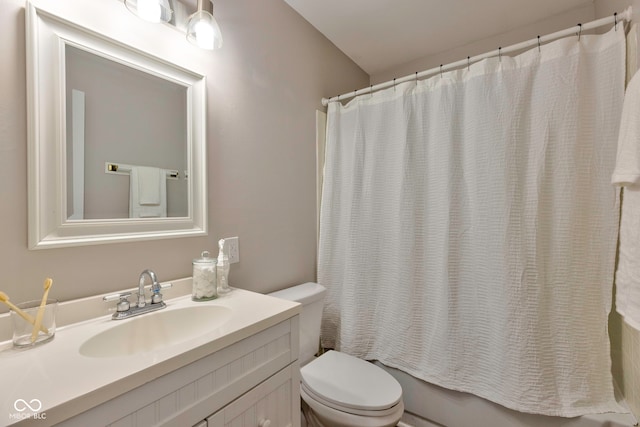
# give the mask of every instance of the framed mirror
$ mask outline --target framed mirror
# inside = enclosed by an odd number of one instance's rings
[[[123,31],[114,31],[112,39],[108,30],[99,33],[89,18],[83,25],[81,3],[92,3],[92,7],[105,7],[117,22],[130,18],[120,2],[61,0],[57,1],[33,0],[26,4],[27,47],[29,248],[34,249],[201,235],[207,235],[206,174],[206,91],[204,74],[179,61],[157,57],[145,47],[154,45],[153,40],[122,40]],[[181,37],[175,29],[150,26],[144,28],[160,39]]]

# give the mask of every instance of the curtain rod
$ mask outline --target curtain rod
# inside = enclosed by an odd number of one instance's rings
[[[567,36],[600,27],[605,25],[612,24],[616,25],[620,21],[630,21],[632,16],[632,7],[628,6],[622,13],[614,13],[613,15],[590,22],[586,24],[579,24],[575,27],[573,27],[550,34],[506,47],[497,49],[489,52],[444,65],[434,68],[381,83],[330,98],[322,98],[322,105],[327,106],[329,102],[338,101],[354,97],[390,87],[404,82],[416,80],[426,76],[453,69],[473,63],[486,58],[493,57],[527,48],[541,44],[543,39],[547,42]]]

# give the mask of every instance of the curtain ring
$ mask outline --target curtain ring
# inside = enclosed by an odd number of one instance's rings
[[[370,90],[371,98],[373,95],[373,91],[372,86],[374,85],[370,85]]]
[[[617,12],[614,12],[614,28],[616,32],[617,30],[617,22],[618,24],[617,17]]]
[[[418,83],[418,73],[416,70],[415,75],[415,77],[416,87]]]
[[[393,78],[393,82],[394,92],[396,89],[396,78]]]
[[[578,25],[579,29],[578,36],[578,41],[580,41],[582,29],[582,25],[580,22]]]
[[[499,47],[498,50],[499,58],[499,62],[501,62],[501,47]]]
[[[443,64],[440,64],[440,76],[442,79],[443,75]]]
[[[467,57],[468,63],[468,71],[470,71],[470,56]]]
[[[538,49],[540,53],[541,51],[541,42],[540,38],[541,39],[540,35],[537,36],[538,44]]]

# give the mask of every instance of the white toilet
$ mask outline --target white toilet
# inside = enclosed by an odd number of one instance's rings
[[[317,283],[306,283],[269,294],[272,296],[301,303],[302,309],[300,316],[300,352],[301,380],[300,391],[303,411],[308,425],[314,427],[389,427],[396,426],[404,411],[401,386],[390,374],[373,364],[358,358],[335,351],[329,351],[316,358],[314,357],[319,348],[320,326],[325,288]]]

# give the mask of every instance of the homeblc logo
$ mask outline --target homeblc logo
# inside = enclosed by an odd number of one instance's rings
[[[17,412],[9,413],[9,420],[18,420],[31,419],[42,420],[46,419],[46,413],[42,412],[42,413],[39,412],[42,407],[42,402],[38,399],[32,399],[29,401],[22,399],[17,399],[13,405],[13,409]]]

